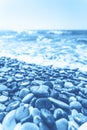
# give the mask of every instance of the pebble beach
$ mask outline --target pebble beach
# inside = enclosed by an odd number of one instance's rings
[[[77,35],[65,39],[65,34],[63,34],[61,43],[65,43],[66,40],[67,45],[66,45],[60,47],[59,44],[57,50],[57,41],[60,42],[58,36],[62,34],[56,31],[54,34],[50,33],[51,37],[47,39],[48,35],[40,32],[40,34],[37,38],[34,31],[32,40],[28,39],[31,42],[34,43],[37,39],[38,45],[34,45],[26,43],[27,45],[23,44],[23,36],[19,39],[18,35],[15,33],[13,38],[10,33],[4,39],[1,35],[1,40],[0,47],[1,45],[0,62],[0,130],[58,130],[87,130],[87,70],[86,47],[86,43],[81,44],[83,37],[82,32],[77,38],[80,44],[74,45],[73,50],[71,45],[68,45],[70,43],[69,39],[72,39],[71,44],[75,40]],[[13,41],[16,36],[16,40],[18,39],[17,43],[20,42],[19,46],[16,46]],[[52,42],[53,37],[55,40],[55,45],[53,46]],[[41,42],[45,42],[43,43],[41,47]],[[9,42],[8,46],[5,45]],[[26,42],[26,36],[24,42]],[[22,48],[18,48],[22,45]],[[59,55],[61,49],[61,55]],[[79,50],[82,50],[80,54]],[[64,60],[64,55],[65,53],[65,60]],[[29,55],[32,58],[28,58]],[[46,43],[48,45],[46,48]],[[30,53],[30,48],[32,50]],[[23,49],[26,45],[26,48]],[[29,49],[28,51],[27,46]],[[85,47],[85,49],[82,48]],[[42,51],[41,49],[42,46]],[[37,50],[38,47],[38,52]],[[55,52],[54,50],[55,47]],[[25,50],[25,54],[24,51]]]

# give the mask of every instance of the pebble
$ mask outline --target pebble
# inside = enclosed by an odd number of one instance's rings
[[[64,118],[62,118],[56,121],[57,130],[68,130],[68,121]]]
[[[46,85],[42,85],[38,86],[31,86],[31,88],[30,89],[33,94],[38,97],[48,97],[49,95],[49,87]]]
[[[7,101],[8,99],[8,97],[3,95],[1,95],[0,98],[0,103],[3,103]]]
[[[39,130],[39,127],[35,124],[33,123],[27,122],[23,124],[22,123],[21,130]]]
[[[0,92],[7,90],[8,88],[6,85],[2,84],[0,84]]]
[[[72,101],[70,104],[70,108],[72,109],[76,109],[77,111],[81,111],[82,106],[80,102],[76,101]]]
[[[48,111],[51,107],[52,109],[52,103],[47,99],[49,98],[38,98],[35,103],[35,107],[39,109],[44,108],[48,109]]]
[[[21,107],[18,107],[15,113],[15,118],[17,122],[21,122],[20,121],[28,116],[29,116],[29,109],[28,108],[24,106],[19,106]]]
[[[21,123],[17,123],[14,129],[15,130],[21,130]]]
[[[15,114],[16,110],[13,110],[9,112],[5,117],[2,123],[3,127],[3,130],[14,130],[14,129],[16,125]]]
[[[80,126],[78,130],[87,130],[87,122],[84,123]]]
[[[20,101],[14,101],[12,102],[7,106],[6,111],[14,110],[16,108],[20,105]]]
[[[52,103],[65,110],[69,110],[70,109],[68,104],[64,103],[64,102],[51,97],[48,97],[48,98]]]
[[[64,84],[64,87],[69,88],[75,86],[70,82],[66,81]]]
[[[1,112],[5,111],[6,107],[4,104],[0,103],[0,112]]]
[[[33,93],[30,93],[26,95],[22,100],[23,103],[30,103],[31,99],[35,96],[34,95]]]
[[[22,88],[19,93],[19,97],[23,99],[29,92],[29,89],[25,88]]]

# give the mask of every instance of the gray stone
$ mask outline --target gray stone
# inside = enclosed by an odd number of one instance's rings
[[[30,93],[26,95],[22,100],[23,103],[30,103],[30,102],[34,96],[34,94],[32,93]]]
[[[26,88],[22,88],[19,93],[19,97],[22,98],[24,98],[29,92],[30,91]]]
[[[29,109],[28,108],[24,106],[19,106],[21,107],[18,107],[15,113],[15,117],[16,121],[20,122],[22,119],[27,117],[28,115],[29,117]]]
[[[3,123],[2,121],[3,129],[4,130],[14,130],[14,129],[16,125],[15,116],[15,111],[17,110],[13,110],[9,112],[4,118]]]
[[[52,103],[65,110],[69,110],[70,109],[68,104],[64,103],[64,102],[51,97],[48,97],[48,98]]]
[[[73,109],[77,109],[75,110],[80,111],[82,107],[81,103],[77,101],[72,101],[70,104],[70,108]]]
[[[45,85],[41,85],[39,86],[31,86],[30,89],[33,94],[38,97],[48,97],[49,95],[49,87]]]
[[[21,127],[21,130],[39,130],[38,126],[36,124],[28,122],[24,123]]]
[[[62,118],[56,121],[57,130],[68,130],[68,121],[64,118]]]
[[[37,99],[35,103],[35,107],[39,109],[44,108],[48,109],[48,111],[51,107],[52,109],[52,103],[46,98],[41,98]]]
[[[0,98],[0,103],[3,103],[7,101],[8,99],[8,97],[3,95],[1,95]]]

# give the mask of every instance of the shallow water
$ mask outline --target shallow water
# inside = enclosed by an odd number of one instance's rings
[[[64,67],[73,68],[78,68],[83,71],[87,71],[87,31],[85,30],[63,30],[59,31],[55,30],[39,30],[35,31],[31,30],[32,31],[0,31],[0,57],[3,56],[14,58],[16,58],[21,61],[24,61],[28,63],[32,63],[44,65],[53,65],[53,67],[57,67],[66,68]]]

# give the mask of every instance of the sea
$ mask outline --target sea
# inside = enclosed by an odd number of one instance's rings
[[[0,30],[0,57],[5,57],[16,58],[17,60],[27,62],[25,63],[36,64],[46,66],[50,66],[50,65],[55,68],[65,68],[74,69],[78,68],[79,70],[87,72],[87,30],[21,30],[23,31],[15,30]]]

